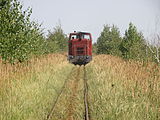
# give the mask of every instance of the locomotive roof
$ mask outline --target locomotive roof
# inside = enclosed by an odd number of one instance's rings
[[[70,33],[73,34],[91,34],[87,32],[72,32],[74,33]]]

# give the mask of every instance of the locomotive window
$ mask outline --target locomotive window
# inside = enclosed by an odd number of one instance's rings
[[[86,39],[90,40],[90,35],[85,34],[84,33],[83,38]]]

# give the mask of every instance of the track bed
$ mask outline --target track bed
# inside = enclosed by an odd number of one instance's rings
[[[89,120],[90,115],[89,117],[88,94],[87,78],[86,73],[85,66],[74,66],[66,80],[58,96],[56,101],[54,102],[50,112],[49,112],[47,116],[47,120],[77,120],[75,119],[82,120]]]

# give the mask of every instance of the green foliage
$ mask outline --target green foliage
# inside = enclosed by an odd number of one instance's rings
[[[39,28],[41,27],[39,25],[35,23],[30,21],[30,17],[32,12],[31,8],[24,11],[22,9],[22,5],[16,0],[5,0],[7,1],[2,0],[2,2],[0,2],[0,47],[0,56],[1,56],[3,61],[6,62],[13,63],[17,62],[21,62],[28,59],[29,58],[31,54],[39,54],[42,46],[43,38],[42,34]]]
[[[30,17],[32,13],[32,9],[28,9],[24,11],[22,9],[23,5],[22,7],[21,3],[16,0],[1,0],[0,3],[0,55],[2,59],[5,63],[8,62],[13,64],[17,62],[22,62],[28,59],[33,55],[38,55],[56,52],[63,51],[67,50],[67,38],[62,29],[61,26],[59,26],[55,27],[53,32],[49,31],[49,34],[47,39],[45,40],[43,36],[42,32],[40,29],[40,25],[39,25],[34,22],[30,21]]]
[[[149,49],[149,48],[146,43],[146,42],[142,33],[138,32],[136,27],[131,23],[130,22],[128,30],[125,31],[125,34],[123,38],[120,36],[120,32],[118,28],[115,26],[114,25],[112,26],[105,25],[101,34],[97,41],[97,53],[100,54],[109,54],[117,56],[120,56],[126,59],[130,59],[143,60],[153,59],[153,55],[150,54],[152,54]]]
[[[122,62],[120,58],[103,55],[99,55],[94,57],[94,61],[87,65],[86,69],[87,73],[89,89],[90,107],[90,113],[95,120],[159,120],[160,118],[159,110],[160,106],[160,93],[159,89],[160,87],[159,68],[155,64],[151,64],[147,66],[140,65],[141,62],[131,62]]]
[[[121,44],[121,47],[120,48],[122,52],[123,57],[127,59],[145,59],[145,48],[146,50],[145,40],[142,34],[142,33],[137,32],[137,28],[131,23],[130,22],[128,30],[126,30],[125,35]]]
[[[92,51],[93,53],[97,53],[97,43],[93,43],[92,47]]]
[[[38,58],[32,59],[32,60],[29,65],[22,64],[18,65],[20,67],[16,67],[17,65],[11,67],[5,67],[7,72],[4,73],[8,73],[7,74],[0,72],[0,78],[1,82],[3,80],[4,82],[0,84],[1,85],[0,90],[0,120],[42,120],[46,119],[47,114],[50,112],[51,108],[57,97],[60,92],[61,88],[63,85],[66,78],[71,74],[69,74],[73,66],[67,63],[65,57],[60,54],[57,54],[57,56],[53,55],[45,55]],[[5,77],[1,77],[2,76],[8,76],[6,75],[10,73],[11,78]],[[0,71],[4,70],[0,63]],[[11,84],[9,88],[8,86],[9,81]]]
[[[0,0],[0,10],[5,7],[6,7],[7,4],[11,2],[11,0]]]
[[[119,29],[115,26],[114,25],[110,27],[111,26],[105,25],[102,32],[101,33],[101,34],[97,41],[97,53],[100,54],[109,54],[116,55],[120,56],[121,54],[120,50],[119,49],[120,44],[122,39],[121,40]]]
[[[158,64],[160,63],[160,46],[159,48],[158,43],[156,46],[151,44],[148,44],[146,47],[146,56],[150,62],[151,61],[152,61]]]
[[[60,25],[55,27],[53,32],[49,31],[48,37],[47,38],[47,42],[48,50],[45,52],[50,53],[63,51],[66,51],[67,49],[67,42],[68,38],[67,37],[65,33],[64,35],[64,33]]]

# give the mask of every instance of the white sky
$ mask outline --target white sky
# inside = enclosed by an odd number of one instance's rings
[[[131,22],[135,25],[137,26],[138,30],[143,32],[145,36],[146,37],[151,36],[149,35],[153,33],[157,30],[155,29],[160,29],[159,27],[155,27],[156,25],[156,21],[160,20],[160,0],[20,0],[24,6],[24,8],[30,7],[33,9],[32,18],[33,20],[43,24],[42,27],[45,28],[44,32],[47,32],[47,30],[53,30],[54,27],[59,24],[59,20],[60,21],[63,29],[66,34],[70,34],[68,33],[75,31],[73,30],[80,31],[86,31],[92,33],[93,39],[95,41],[96,41],[100,34],[100,33],[103,29],[103,25],[106,24],[111,24],[109,25],[115,24],[120,30],[123,36],[124,32],[128,27],[129,22]]]

